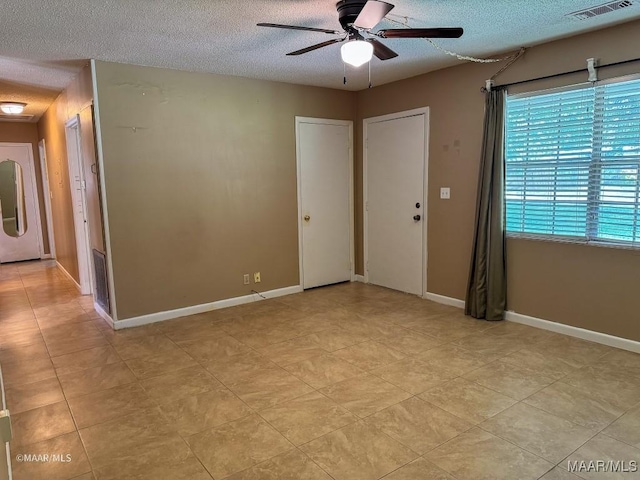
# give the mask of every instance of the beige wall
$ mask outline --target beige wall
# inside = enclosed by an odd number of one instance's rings
[[[251,289],[265,291],[298,284],[297,195],[296,190],[295,115],[351,120],[355,118],[355,93],[209,74],[201,74],[100,62],[96,62],[99,112],[117,315],[121,319],[249,294]],[[262,284],[243,286],[243,274],[257,271],[262,273]]]
[[[36,123],[24,123],[0,122],[0,142],[15,143],[30,143],[32,148],[34,163],[32,167],[36,178],[38,199],[43,238],[41,240],[43,243],[45,253],[50,253],[47,228],[46,213],[44,202],[42,179],[38,146],[38,129]]]
[[[38,123],[39,138],[45,140],[48,174],[52,195],[52,208],[53,226],[57,260],[74,279],[79,280],[76,245],[67,156],[67,151],[65,133],[65,123],[93,101],[92,84],[90,67],[86,66],[76,78],[60,95],[44,114]]]
[[[473,233],[476,194],[483,121],[483,97],[479,89],[502,65],[464,64],[358,93],[358,138],[361,138],[361,125],[364,118],[426,106],[430,108],[428,247],[428,292],[464,299]],[[640,283],[640,251],[514,239],[508,240],[508,308],[520,313],[640,341],[640,295],[633,293]],[[595,57],[603,64],[636,58],[640,41],[640,23],[638,21],[534,47],[521,59],[497,79],[498,84],[527,79],[586,67],[586,58]],[[356,159],[357,243],[357,271],[363,272],[362,235],[362,148],[359,140]],[[509,91],[535,90],[586,81],[586,73],[548,81],[531,83]],[[601,71],[601,77],[640,72],[640,63]],[[440,200],[437,195],[441,186],[451,186],[451,200]]]

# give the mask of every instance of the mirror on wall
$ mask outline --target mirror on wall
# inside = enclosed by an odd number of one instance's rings
[[[0,161],[0,210],[2,214],[2,221],[4,233],[12,237],[19,237],[25,234],[28,228],[26,219],[23,174],[21,166],[13,160]]]

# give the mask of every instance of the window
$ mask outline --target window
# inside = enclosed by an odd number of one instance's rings
[[[640,247],[640,80],[629,80],[603,83],[545,93],[509,96],[507,100],[506,125],[506,180],[505,191],[507,232],[512,235],[558,238],[583,242],[614,243]]]

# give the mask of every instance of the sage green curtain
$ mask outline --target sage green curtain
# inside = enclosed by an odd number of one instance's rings
[[[474,240],[465,308],[465,313],[476,318],[495,321],[503,319],[506,305],[506,274],[504,202],[504,114],[506,93],[503,88],[486,92],[483,144],[479,177]]]

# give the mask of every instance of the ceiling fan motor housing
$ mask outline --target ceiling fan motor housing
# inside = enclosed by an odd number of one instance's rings
[[[355,21],[367,2],[366,0],[341,0],[336,5],[339,16],[340,23],[344,29],[348,31],[350,27]]]

